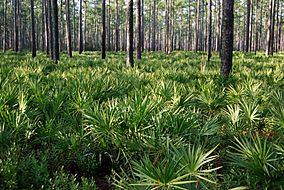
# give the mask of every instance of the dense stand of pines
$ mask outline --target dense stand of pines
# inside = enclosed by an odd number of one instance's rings
[[[36,50],[43,50],[57,63],[60,52],[66,51],[71,58],[73,50],[78,50],[80,54],[84,51],[96,51],[100,50],[102,59],[106,58],[106,51],[127,51],[131,56],[131,51],[136,50],[136,58],[140,59],[143,51],[164,51],[168,54],[175,50],[198,51],[206,51],[208,62],[211,56],[211,51],[224,51],[224,34],[221,28],[226,20],[221,13],[225,10],[225,3],[220,0],[186,0],[182,1],[168,0],[158,0],[148,1],[140,0],[132,1],[133,7],[129,13],[129,5],[125,9],[125,1],[121,0],[108,1],[104,0],[69,0],[51,1],[43,0],[26,2],[19,0],[3,0],[0,4],[1,23],[0,34],[0,45],[4,53],[8,49],[12,49],[16,52],[26,49],[32,49],[32,57],[36,56]],[[233,50],[251,52],[265,51],[267,56],[272,56],[273,52],[284,51],[283,12],[284,0],[252,0],[238,1],[234,0],[234,21],[236,25],[233,30],[234,35],[231,40],[233,44]],[[131,26],[136,19],[136,27]],[[136,14],[131,19],[134,10]]]

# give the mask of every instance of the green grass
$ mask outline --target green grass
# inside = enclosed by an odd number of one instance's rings
[[[11,52],[0,55],[0,189],[96,189],[95,179],[106,174],[110,182],[118,189],[228,189],[236,187],[254,189],[281,189],[284,183],[284,159],[283,155],[284,139],[283,129],[284,123],[284,53],[279,53],[268,59],[263,53],[251,54],[234,53],[233,74],[226,80],[219,75],[220,60],[215,52],[210,63],[206,63],[206,53],[174,52],[169,56],[161,52],[144,54],[142,61],[137,61],[135,68],[126,67],[126,53],[109,53],[105,61],[101,60],[99,52],[89,52],[79,55],[75,52],[74,58],[70,59],[63,53],[59,65],[54,65],[46,55],[40,53],[36,58],[32,59],[30,53],[15,54]]]

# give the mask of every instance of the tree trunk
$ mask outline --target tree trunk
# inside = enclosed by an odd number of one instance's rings
[[[268,25],[266,44],[266,56],[273,55],[273,47],[272,43],[273,45],[274,31],[274,12],[275,4],[275,0],[270,0],[269,8],[270,12],[268,21]]]
[[[66,37],[67,51],[70,58],[72,57],[72,48],[71,37],[70,18],[70,1],[68,0],[66,0]]]
[[[220,17],[221,7],[220,0],[217,0],[216,5],[217,12],[216,15],[216,49],[215,47],[216,51],[220,51],[220,27],[221,23],[220,21],[221,17],[220,19],[221,15]]]
[[[256,7],[255,11],[256,9],[256,13],[255,20],[256,18],[255,25],[255,31],[256,29],[255,38],[255,44],[254,46],[255,56],[258,50],[258,43],[259,39],[258,41],[259,35],[259,20],[258,16],[259,12],[258,7],[259,2],[260,1],[256,0]]]
[[[232,62],[233,44],[233,40],[234,34],[233,36],[234,30],[234,0],[223,0],[222,2],[223,6],[222,17],[222,39],[221,44],[222,42],[221,49],[221,74],[226,78],[228,77],[231,72],[232,68]]]
[[[79,18],[78,33],[78,46],[79,54],[81,54],[83,50],[83,42],[82,27],[82,0],[79,0]]]
[[[151,32],[153,32],[152,37],[152,42],[151,40],[152,44],[151,47],[151,51],[155,51],[156,47],[155,49],[156,43],[156,0],[153,0],[153,11],[152,9],[153,13],[153,17],[152,28],[153,31]]]
[[[212,3],[211,5],[212,1],[210,0],[208,0],[208,9],[207,7],[208,14],[207,12],[208,16],[207,14],[208,18],[208,22],[207,31],[208,29],[207,36],[208,34],[207,39],[207,59],[209,63],[211,56],[211,44],[212,40],[211,42],[212,30]]]
[[[169,52],[169,44],[168,46],[169,40],[169,16],[168,12],[169,8],[168,0],[165,0],[165,9],[166,7],[165,12],[165,22],[166,28],[164,40],[165,40],[164,45],[165,43],[164,47],[165,45],[165,53],[168,54]]]
[[[14,42],[13,40],[14,44],[14,51],[17,52],[18,52],[18,26],[17,22],[18,18],[17,13],[18,7],[17,3],[18,5],[18,0],[14,0],[14,37],[13,35],[14,39],[13,38]]]
[[[246,41],[245,52],[248,52],[249,50],[249,42],[250,38],[249,40],[250,28],[250,15],[251,7],[250,9],[251,4],[251,0],[247,0],[247,15],[246,19],[247,17],[246,22]]]
[[[53,27],[53,52],[54,50],[53,56],[53,60],[56,64],[58,62],[59,58],[59,38],[58,21],[58,7],[57,0],[52,0],[52,6],[53,12],[52,10],[53,16],[53,24],[54,22]]]
[[[128,23],[127,32],[127,53],[128,51],[127,64],[129,66],[134,67],[133,50],[133,0],[128,0],[127,9],[127,19]]]
[[[83,46],[83,50],[86,51],[87,45],[87,0],[84,0],[84,33],[83,37],[84,35]]]
[[[46,0],[43,0],[44,6],[44,17],[45,21],[44,19],[45,23],[45,38],[46,50],[46,54],[49,55],[49,49],[50,51],[49,42],[49,23],[48,18],[49,20],[48,15],[47,4]]]
[[[101,48],[102,54],[102,59],[105,59],[106,57],[106,24],[105,19],[106,21],[105,16],[105,7],[106,3],[105,0],[102,0],[102,50]]]
[[[35,23],[34,18],[34,0],[30,0],[31,12],[31,25],[32,29],[31,27],[32,41],[32,58],[36,57],[36,48],[35,33],[35,25],[34,21]]]
[[[42,30],[41,34],[42,48],[41,46],[42,50],[43,51],[44,51],[46,46],[45,43],[45,9],[44,11],[45,7],[45,2],[46,1],[42,0],[42,21],[41,32]]]
[[[53,53],[54,55],[53,48],[53,32],[52,27],[53,29],[52,25],[53,27],[52,11],[51,4],[51,0],[47,0],[48,6],[47,5],[48,15],[48,26],[49,32],[48,30],[49,36],[49,52],[52,59],[53,57]]]
[[[141,51],[144,52],[144,48],[145,42],[144,44],[145,40],[145,31],[144,27],[145,29],[145,25],[144,10],[144,0],[141,0]]]
[[[4,11],[3,19],[4,17],[3,30],[3,35],[4,33],[3,38],[3,54],[6,50],[6,45],[7,41],[6,43],[7,33],[6,29],[7,25],[6,27],[7,17],[7,0],[4,0],[4,9],[3,13]]]
[[[141,59],[141,0],[136,0],[136,59]]]
[[[109,0],[108,9],[108,16],[107,14],[108,21],[107,34],[108,32],[107,39],[107,47],[108,51],[111,51],[111,23],[110,25],[111,19],[111,15],[110,4],[110,0]]]
[[[18,33],[19,33],[18,36],[18,50],[21,51],[24,47],[23,39],[22,26],[22,19],[21,8],[22,10],[21,5],[21,0],[18,0],[17,9],[18,14],[17,17]]]
[[[75,12],[76,8],[75,0],[73,0],[73,42],[74,46],[73,46],[75,50],[77,45],[76,40],[76,17],[75,19],[76,11]]]
[[[196,10],[195,15],[195,52],[197,52],[199,48],[198,49],[199,43],[199,14],[200,0],[197,0]]]
[[[119,51],[120,47],[119,46],[119,35],[120,37],[119,32],[119,22],[120,24],[119,17],[119,11],[118,6],[119,8],[118,1],[119,0],[114,1],[116,2],[116,34],[115,41],[116,39],[115,44],[115,50],[116,52]]]

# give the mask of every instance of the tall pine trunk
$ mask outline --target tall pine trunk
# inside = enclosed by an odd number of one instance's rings
[[[102,45],[101,49],[102,53],[101,57],[102,55],[102,59],[105,59],[106,57],[106,23],[105,12],[105,8],[106,4],[105,0],[102,0],[102,42],[101,47]]]
[[[34,13],[34,0],[30,0],[31,16],[31,27],[32,43],[32,56],[33,58],[36,57],[36,48],[35,29]]]
[[[58,20],[58,7],[57,0],[52,0],[52,6],[53,12],[52,10],[53,24],[53,52],[54,50],[53,56],[53,60],[56,64],[59,60],[59,37]]]
[[[127,59],[127,65],[133,67],[134,67],[133,49],[133,0],[128,0],[127,5],[127,22],[128,20],[127,26],[128,24],[127,31],[127,50],[128,54]]]
[[[142,38],[141,33],[141,0],[136,0],[136,57],[137,59],[141,59],[141,36]]]
[[[13,35],[14,39],[13,38],[14,46],[14,51],[17,52],[18,52],[18,23],[17,25],[18,16],[17,11],[18,13],[17,9],[18,11],[18,7],[17,3],[18,5],[18,0],[14,0],[14,21],[13,19],[14,23],[14,37]]]
[[[251,5],[251,0],[247,0],[247,10],[246,25],[246,41],[245,52],[248,52],[249,50],[250,34],[250,21]]]
[[[70,58],[72,57],[72,50],[71,35],[71,28],[70,24],[71,26],[70,19],[70,0],[66,0],[66,37],[67,51]]]
[[[48,6],[47,5],[48,13],[48,25],[49,33],[48,31],[49,35],[49,53],[51,58],[53,58],[53,52],[54,54],[53,49],[53,29],[52,31],[53,26],[52,11],[51,4],[51,0],[47,0]]]
[[[221,44],[222,42],[221,49],[221,74],[226,78],[228,77],[231,72],[232,68],[232,55],[233,51],[234,23],[234,0],[223,0],[222,21],[222,33]]]
[[[79,18],[78,33],[78,46],[79,54],[81,54],[83,50],[83,42],[82,27],[82,0],[79,0]]]
[[[208,34],[207,39],[207,60],[210,61],[211,55],[211,44],[212,40],[211,42],[212,32],[212,0],[208,0],[208,9],[207,7],[208,14],[207,12],[208,16],[207,14],[208,17],[207,36]]]
[[[4,0],[4,9],[3,13],[4,11],[3,19],[4,17],[3,30],[3,52],[7,51],[6,50],[6,45],[7,41],[6,43],[7,33],[6,29],[7,25],[6,27],[7,23],[6,25],[7,19],[7,0]]]
[[[115,50],[116,52],[119,51],[120,47],[119,46],[119,35],[120,37],[119,32],[119,22],[120,24],[119,17],[119,9],[118,0],[115,0],[116,4],[116,30],[115,28],[116,33],[115,36],[116,34],[115,41]]]

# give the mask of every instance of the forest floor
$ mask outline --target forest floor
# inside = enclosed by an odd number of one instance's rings
[[[34,60],[29,53],[15,54],[11,52],[0,55],[0,189],[96,189],[109,189],[115,187],[122,189],[227,189],[239,187],[239,189],[280,189],[284,184],[284,53],[277,53],[272,57],[266,57],[264,53],[252,54],[234,53],[233,68],[232,75],[226,80],[220,76],[220,61],[215,52],[210,63],[206,62],[206,53],[176,52],[166,55],[162,52],[144,53],[142,60],[135,62],[135,68],[126,67],[126,53],[107,53],[107,60],[100,60],[100,52],[86,52],[80,55],[75,51],[73,59],[69,59],[66,54],[62,54],[60,62],[57,66],[45,55],[40,53]]]

